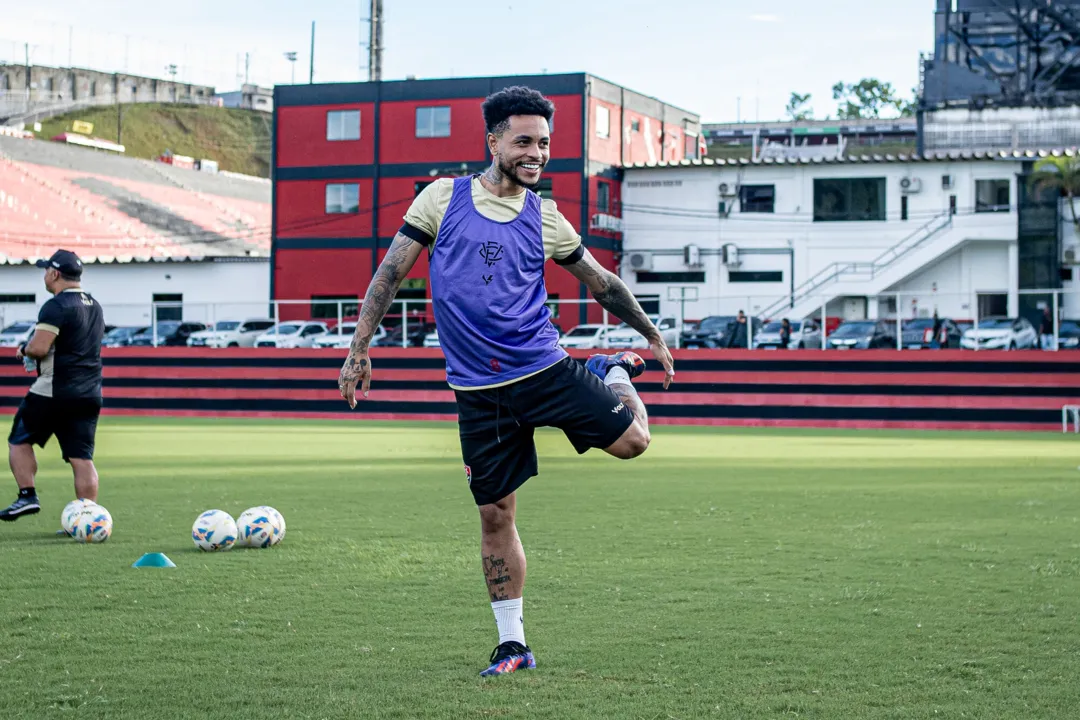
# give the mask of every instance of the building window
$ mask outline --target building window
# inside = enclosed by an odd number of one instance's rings
[[[730,283],[752,283],[779,282],[783,281],[783,271],[729,271],[728,278]]]
[[[642,309],[646,314],[653,315],[658,315],[660,312],[660,300],[659,295],[635,295]]]
[[[599,105],[596,107],[595,120],[595,131],[597,136],[601,138],[609,138],[610,134],[610,114],[608,108]]]
[[[359,313],[359,302],[357,297],[348,297],[311,295],[310,319],[337,319],[339,303],[341,307],[341,315],[342,319],[357,317]]]
[[[351,141],[360,139],[360,118],[361,114],[359,110],[351,110],[347,111],[327,111],[327,119],[326,140],[331,141]]]
[[[559,313],[560,303],[558,302],[559,298],[559,294],[548,294],[548,299],[545,304],[548,308],[551,314],[551,317],[556,319],[559,318]]]
[[[534,189],[532,190],[543,199],[552,199],[552,180],[549,178],[542,178]]]
[[[1006,179],[996,180],[976,180],[976,206],[975,211],[979,213],[992,212],[1010,212],[1010,181]]]
[[[414,184],[414,198],[418,196],[424,189],[433,183],[433,181],[415,181]]]
[[[814,179],[814,222],[861,221],[886,221],[886,178],[853,178],[851,179]]]
[[[640,132],[640,119],[633,119],[631,122],[631,132],[635,133]]]
[[[740,208],[742,213],[775,213],[775,185],[741,185],[740,190]]]
[[[907,195],[903,195],[901,198],[901,215],[900,219],[903,221],[907,221],[909,217],[909,199]]]
[[[327,184],[326,189],[326,214],[350,214],[359,212],[359,185],[355,183],[348,183],[344,184]]]
[[[183,310],[182,303],[183,294],[164,294],[156,293],[152,295],[152,302],[154,306],[156,322],[167,321],[182,321]]]
[[[438,106],[436,107],[421,107],[416,109],[416,137],[423,138],[450,137],[450,108],[446,106]]]
[[[597,196],[596,209],[598,213],[610,213],[610,185],[605,182],[599,182],[597,188]]]
[[[0,304],[36,303],[36,295],[32,294],[0,294]]]
[[[705,271],[676,271],[674,272],[636,272],[636,278],[639,283],[701,283],[705,282]]]
[[[89,93],[92,97],[97,95],[97,82],[93,80],[90,82]]]

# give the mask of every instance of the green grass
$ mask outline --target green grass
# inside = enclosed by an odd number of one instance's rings
[[[69,476],[52,445],[43,452],[38,485],[46,511],[0,529],[0,681],[5,691],[3,718],[362,718],[1028,718],[1073,718],[1080,696],[1080,478],[1075,437],[1000,434],[656,429],[652,448],[641,459],[623,463],[593,452],[579,459],[557,432],[538,434],[542,473],[519,492],[519,526],[529,560],[525,601],[526,635],[537,654],[538,670],[484,681],[476,677],[497,639],[480,569],[477,518],[464,480],[454,426],[324,422],[158,421],[105,418],[98,436],[102,500],[115,519],[114,536],[104,545],[82,546],[52,535],[71,490]],[[202,555],[190,542],[190,526],[200,511],[215,507],[237,514],[253,504],[274,504],[288,519],[288,536],[278,548]],[[179,566],[174,570],[135,570],[130,563],[148,551],[165,551]]]
[[[269,178],[270,138],[270,119],[268,114],[248,110],[188,105],[141,103],[123,105],[121,142],[125,147],[125,156],[150,159],[160,156],[167,148],[177,154],[218,161],[220,169]],[[117,140],[117,105],[85,109],[44,120],[38,137],[47,139],[71,130],[73,121],[82,120],[94,124],[94,136],[113,141]]]

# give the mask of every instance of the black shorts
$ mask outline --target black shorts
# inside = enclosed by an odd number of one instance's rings
[[[97,423],[101,408],[101,400],[94,398],[49,398],[29,392],[22,401],[14,418],[8,441],[12,445],[33,444],[43,447],[54,434],[60,446],[64,460],[93,458]]]
[[[466,476],[477,505],[493,503],[511,494],[538,471],[537,458],[533,435],[536,427],[561,428],[579,455],[593,448],[603,449],[615,443],[633,423],[633,413],[607,385],[572,358],[565,358],[557,364],[537,374],[512,384],[484,390],[456,391],[459,419],[459,430]]]

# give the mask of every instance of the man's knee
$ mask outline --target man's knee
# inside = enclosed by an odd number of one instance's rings
[[[633,459],[643,454],[648,447],[651,439],[649,432],[638,423],[634,422],[613,445],[606,449],[609,454],[621,459]]]
[[[512,495],[492,503],[478,506],[481,522],[482,533],[489,534],[501,533],[514,524],[515,504]]]

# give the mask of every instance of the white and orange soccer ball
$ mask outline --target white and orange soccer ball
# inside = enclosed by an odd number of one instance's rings
[[[231,515],[224,511],[216,509],[212,509],[204,512],[198,516],[192,528],[192,537],[195,544],[199,549],[208,552],[230,550],[236,542],[238,535],[237,524]]]
[[[95,503],[90,503],[75,512],[71,520],[71,527],[70,536],[78,542],[87,543],[100,543],[110,539],[113,526],[113,521],[111,515],[107,509]]]
[[[285,526],[284,519],[276,509],[268,506],[259,506],[250,508],[242,513],[237,520],[238,538],[237,544],[243,547],[266,548],[277,544],[283,539],[285,532]]]

